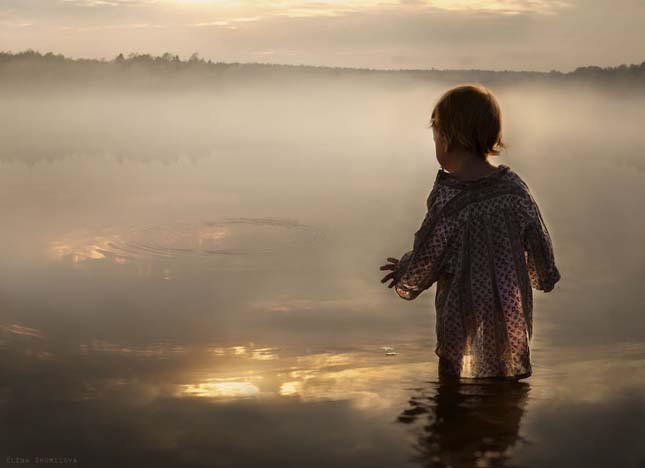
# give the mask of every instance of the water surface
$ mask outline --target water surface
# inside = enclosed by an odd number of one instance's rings
[[[644,467],[645,324],[642,320],[645,224],[641,216],[645,137],[637,124],[645,119],[643,95],[621,98],[583,89],[573,91],[521,86],[499,90],[509,151],[493,162],[507,164],[530,183],[553,238],[562,280],[552,293],[535,292],[533,375],[519,384],[448,383],[437,380],[434,327],[434,286],[413,302],[404,301],[379,282],[384,259],[409,250],[437,170],[431,131],[424,128],[429,108],[442,89],[428,84],[402,88],[330,83],[326,89],[239,90],[218,95],[184,94],[157,96],[105,95],[97,90],[74,96],[52,93],[43,107],[38,96],[13,96],[0,111],[4,149],[0,156],[0,255],[0,412],[0,464],[26,466],[65,463],[75,466],[288,467],[427,466]]]

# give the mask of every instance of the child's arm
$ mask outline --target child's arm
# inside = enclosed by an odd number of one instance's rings
[[[535,289],[547,292],[552,291],[555,285],[561,278],[560,273],[555,263],[555,259],[552,241],[537,204],[533,201],[529,207],[529,218],[524,230],[524,241],[525,255],[531,286]]]
[[[403,254],[394,271],[394,281],[393,286],[400,297],[407,300],[413,300],[423,291],[433,285],[437,280],[448,255],[449,245],[454,233],[456,221],[445,218],[441,213],[433,214],[429,211],[426,215],[421,227],[415,234],[414,249]]]

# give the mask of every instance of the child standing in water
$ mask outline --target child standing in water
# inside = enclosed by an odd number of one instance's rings
[[[380,270],[393,270],[381,279],[402,298],[411,301],[436,282],[437,288],[435,297],[437,342],[435,352],[439,357],[439,375],[456,377],[521,379],[532,375],[529,342],[532,336],[532,288],[546,292],[552,291],[560,278],[549,233],[536,203],[526,183],[507,165],[492,166],[488,158],[499,153],[504,146],[501,140],[501,111],[495,96],[481,85],[463,85],[449,90],[442,95],[432,111],[430,125],[433,130],[437,160],[441,166],[427,201],[427,214],[414,236],[413,249],[402,255],[401,259],[390,257]]]

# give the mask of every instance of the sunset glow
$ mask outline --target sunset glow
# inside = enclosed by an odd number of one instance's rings
[[[16,51],[30,49],[88,58],[112,58],[121,53],[173,54],[185,59],[197,52],[201,58],[222,62],[252,62],[361,68],[398,69],[440,68],[465,69],[568,71],[587,64],[610,65],[641,62],[639,48],[625,48],[626,43],[642,43],[642,26],[638,20],[645,14],[645,5],[632,4],[627,8],[598,0],[583,2],[579,0],[319,0],[273,0],[252,2],[236,0],[66,0],[44,3],[37,11],[18,1],[11,9],[0,8],[0,36],[5,50]],[[610,28],[610,24],[621,24],[620,35]],[[590,48],[589,43],[603,43],[602,48]],[[116,32],[109,40],[103,40],[106,32]]]

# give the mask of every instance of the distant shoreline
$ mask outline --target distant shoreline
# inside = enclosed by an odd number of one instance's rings
[[[112,60],[100,59],[71,58],[50,52],[42,53],[32,50],[19,52],[0,52],[0,81],[5,83],[15,81],[17,85],[30,82],[83,81],[121,82],[125,83],[145,77],[148,85],[169,83],[179,78],[188,78],[192,85],[205,78],[209,82],[230,78],[241,79],[269,78],[273,79],[346,77],[357,76],[374,78],[397,77],[408,79],[453,82],[469,81],[508,84],[520,82],[568,82],[572,80],[603,85],[615,84],[645,86],[645,63],[607,67],[590,66],[580,67],[571,72],[561,72],[553,69],[549,72],[469,69],[381,69],[279,64],[252,62],[217,62],[203,59],[194,53],[189,59],[183,60],[169,52],[157,57],[147,54],[120,54]]]

